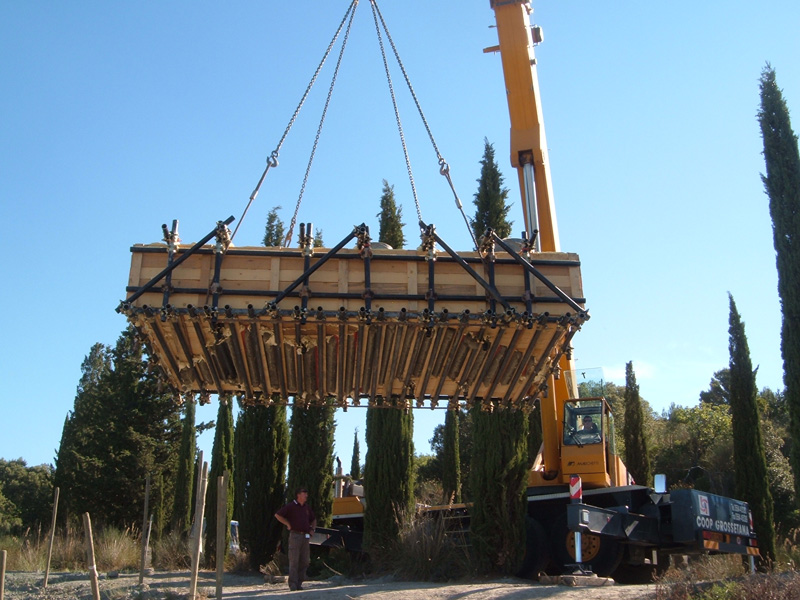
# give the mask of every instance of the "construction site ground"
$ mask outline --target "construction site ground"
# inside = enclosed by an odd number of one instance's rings
[[[614,585],[583,587],[572,587],[564,585],[545,585],[535,582],[512,578],[437,583],[396,581],[390,577],[356,580],[335,577],[324,581],[307,581],[301,591],[290,591],[285,581],[273,584],[265,583],[262,575],[225,574],[222,597],[230,600],[292,598],[298,600],[307,599],[434,600],[457,599],[482,600],[515,600],[532,599],[585,600],[589,598],[603,600],[627,600],[655,598],[656,590],[654,585]],[[189,598],[189,572],[156,572],[145,578],[143,585],[139,585],[139,575],[124,573],[114,577],[102,574],[99,582],[101,598],[115,600],[176,600]],[[55,573],[50,575],[47,588],[42,589],[43,573],[10,572],[6,574],[5,600],[37,599],[60,600],[74,599],[83,600],[93,598],[88,573]],[[216,581],[214,572],[201,572],[197,589],[199,598],[212,599],[216,597]]]

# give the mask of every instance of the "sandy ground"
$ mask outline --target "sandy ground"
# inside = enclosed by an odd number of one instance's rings
[[[563,585],[546,585],[514,578],[441,584],[395,581],[391,578],[352,580],[337,577],[323,581],[307,581],[302,591],[290,592],[286,583],[266,584],[262,576],[225,574],[222,597],[226,599],[291,598],[296,600],[311,599],[430,600],[493,600],[500,599],[515,600],[552,598],[560,600],[629,600],[655,598],[655,585],[610,585],[602,587],[571,587]],[[101,598],[111,600],[175,600],[188,599],[189,572],[157,572],[145,578],[142,587],[138,583],[138,574],[123,574],[113,578],[101,573],[100,586]],[[50,575],[47,589],[42,589],[43,573],[6,573],[5,600],[40,599],[55,600],[92,599],[90,582],[87,573],[56,573]],[[216,597],[214,572],[201,572],[198,584],[198,597],[212,599]]]

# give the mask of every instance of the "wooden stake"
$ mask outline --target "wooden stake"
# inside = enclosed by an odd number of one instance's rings
[[[216,543],[216,596],[217,600],[222,600],[225,551],[226,536],[227,518],[227,491],[229,474],[226,470],[223,476],[217,477],[217,520]]]
[[[197,524],[197,510],[198,500],[201,496],[201,491],[203,467],[204,462],[203,461],[204,455],[203,451],[198,451],[198,457],[195,478],[195,506],[192,515],[192,523],[190,527],[188,548],[190,556],[190,564],[192,564],[194,560],[195,539],[198,535],[196,530]]]
[[[142,546],[141,551],[140,564],[139,585],[143,585],[145,567],[146,567],[147,546],[148,540],[145,539],[146,537],[145,533],[147,529],[149,506],[149,499],[151,483],[150,473],[148,473],[146,477],[146,482],[144,506],[144,513],[141,534]]]
[[[148,524],[144,543],[145,549],[149,549],[149,545],[151,536],[153,521],[153,516],[151,513]],[[147,567],[147,562],[145,559],[145,571]]]
[[[0,555],[0,600],[4,600],[4,593],[5,579],[7,556],[7,551],[3,549]]]
[[[57,514],[60,490],[57,486],[54,491],[54,497],[51,526],[48,550],[43,586],[46,590],[48,582],[50,568],[51,564],[52,552],[54,544],[54,539],[56,527]]]
[[[192,566],[189,597],[192,600],[196,599],[197,582],[199,569],[200,553],[200,548],[202,540],[202,526],[204,518],[205,499],[208,475],[208,463],[204,462],[201,476],[198,483],[198,490],[195,509],[195,522],[193,526],[194,537],[192,540]]]
[[[196,469],[195,480],[195,511],[197,506],[197,499],[200,495],[200,490],[204,460],[204,455],[203,451],[199,451]],[[190,540],[193,540],[195,536],[196,512],[192,516],[192,525],[190,529],[189,536]],[[190,545],[190,553],[193,546],[194,545]]]
[[[83,519],[86,538],[86,553],[93,598],[95,600],[100,600],[100,596],[98,574],[95,562],[95,556],[93,544],[93,540],[91,520],[89,513],[83,513]]]

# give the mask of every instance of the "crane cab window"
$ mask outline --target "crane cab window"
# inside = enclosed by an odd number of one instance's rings
[[[580,445],[593,444],[601,443],[603,439],[603,417],[604,413],[602,400],[585,401],[569,402],[565,404],[564,421],[564,445]]]

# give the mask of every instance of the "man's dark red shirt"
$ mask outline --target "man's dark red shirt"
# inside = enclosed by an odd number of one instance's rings
[[[292,531],[303,533],[311,533],[312,525],[316,520],[313,512],[307,503],[301,505],[295,499],[277,511],[277,514],[288,520]]]

